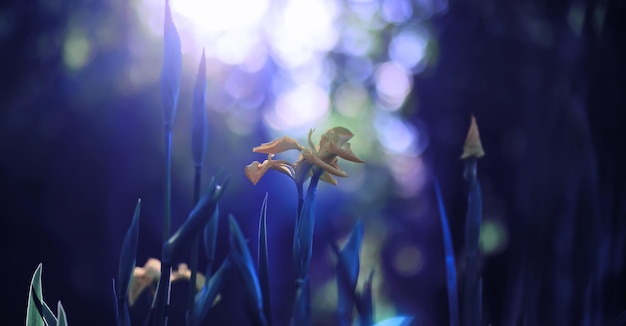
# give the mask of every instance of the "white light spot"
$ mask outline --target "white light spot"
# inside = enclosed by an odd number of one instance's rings
[[[416,142],[417,132],[415,127],[403,121],[399,118],[390,113],[384,112],[377,112],[374,119],[374,127],[377,132],[379,140],[386,150],[387,150],[393,154],[415,154],[417,149]]]
[[[275,106],[273,111],[265,117],[267,123],[273,128],[277,130],[288,130],[313,125],[317,123],[327,115],[329,107],[329,101],[327,92],[316,84],[299,85],[289,91],[279,94],[276,100]]]
[[[389,51],[389,55],[391,59],[401,65],[408,70],[412,69],[422,62],[426,54],[427,42],[427,37],[422,33],[412,30],[403,30],[401,33],[394,37],[390,45]],[[421,71],[424,69],[423,65],[417,68]]]
[[[226,1],[220,0],[171,0],[172,11],[185,17],[193,23],[196,27],[205,31],[214,33],[241,28],[250,28],[259,25],[265,14],[268,4],[268,0],[230,0]]]
[[[219,60],[225,63],[233,65],[240,64],[248,57],[250,53],[255,47],[258,38],[250,32],[239,30],[235,30],[223,34],[217,39],[216,48],[216,55]]]
[[[400,65],[394,62],[385,62],[377,68],[375,77],[376,83],[376,89],[380,99],[384,101],[385,106],[383,108],[390,110],[397,110],[405,100],[411,89],[411,80],[406,69]]]

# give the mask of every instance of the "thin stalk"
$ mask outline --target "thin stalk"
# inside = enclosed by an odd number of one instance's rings
[[[170,282],[171,272],[171,265],[167,264],[163,256],[164,252],[162,251],[161,275],[152,307],[152,326],[161,326],[167,324],[167,308],[170,302],[170,296],[171,286]],[[171,168],[172,146],[172,133],[171,126],[166,123],[164,140],[165,150],[165,172],[164,195],[164,207],[163,230],[163,239],[162,243],[167,243],[171,234]]]
[[[190,278],[188,296],[188,300],[187,325],[191,325],[191,321],[189,317],[192,315],[195,301],[197,276],[198,263],[199,247],[199,235],[192,240],[191,250],[190,265],[190,269],[191,273]],[[194,206],[197,204],[200,196],[201,178],[202,174],[202,170],[201,166],[196,166],[194,170],[194,179],[193,198],[193,202]]]
[[[468,326],[479,326],[481,322],[481,305],[479,265],[480,254],[478,249],[480,229],[482,220],[482,200],[480,186],[477,177],[477,160],[474,156],[465,160],[464,176],[469,187],[468,194],[468,202],[465,233],[465,253],[466,269],[464,289],[464,299],[463,320],[465,320]]]

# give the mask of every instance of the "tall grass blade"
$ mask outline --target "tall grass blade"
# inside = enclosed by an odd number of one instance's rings
[[[57,314],[58,318],[56,325],[59,326],[68,326],[66,314],[64,309],[60,301],[58,303],[58,310]]]
[[[269,264],[267,242],[267,205],[268,195],[266,192],[262,205],[259,226],[258,251],[259,277],[263,302],[264,313],[267,321],[268,326],[272,325],[271,301],[270,290]]]
[[[232,215],[229,215],[230,240],[231,252],[231,256],[234,264],[243,279],[249,298],[254,306],[257,320],[255,320],[257,325],[267,325],[263,310],[263,301],[259,282],[253,262],[245,240],[241,231],[235,219]]]
[[[138,244],[139,222],[141,207],[141,199],[139,199],[136,205],[132,221],[125,235],[123,242],[118,265],[118,277],[116,293],[117,308],[118,314],[118,325],[125,326],[130,326],[130,318],[127,306],[127,297],[136,261],[136,255]]]
[[[460,326],[459,313],[458,295],[457,278],[455,262],[455,258],[451,232],[449,227],[448,220],[439,184],[436,178],[434,184],[436,194],[440,213],[440,217],[442,228],[444,247],[446,266],[449,314],[449,321],[451,326]]]

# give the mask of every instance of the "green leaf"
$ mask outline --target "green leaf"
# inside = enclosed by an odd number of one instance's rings
[[[231,266],[230,259],[227,257],[223,262],[221,266],[217,271],[205,284],[200,292],[195,296],[195,304],[191,318],[192,325],[202,325],[204,320],[205,319],[217,296],[223,287],[224,280]]]
[[[141,199],[139,199],[136,205],[132,221],[125,235],[120,255],[118,269],[118,280],[117,284],[116,295],[118,314],[118,325],[130,326],[130,317],[128,313],[128,309],[123,308],[127,303],[127,297],[133,273],[136,263],[136,255],[138,244],[139,222],[141,207]]]
[[[58,320],[56,324],[58,326],[68,326],[66,314],[64,309],[61,303],[61,301],[59,301],[58,304],[58,311],[57,316],[58,314]]]
[[[26,326],[33,326],[56,325],[56,318],[48,306],[43,300],[42,288],[41,283],[42,263],[40,263],[36,269],[33,275],[30,286],[29,294],[26,317]]]
[[[263,325],[267,325],[263,310],[263,301],[259,283],[253,263],[246,242],[240,229],[235,219],[232,215],[229,215],[230,237],[231,253],[234,264],[239,271],[243,279],[248,295],[251,300],[255,310],[258,324]]]
[[[269,264],[267,242],[267,218],[266,214],[267,210],[267,206],[268,194],[266,193],[262,206],[261,211],[259,226],[258,252],[259,272],[260,285],[261,287],[263,302],[263,306],[268,325],[271,326],[272,322],[270,289],[269,274]]]

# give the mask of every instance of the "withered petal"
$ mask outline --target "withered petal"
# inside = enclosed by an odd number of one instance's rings
[[[284,136],[267,143],[263,143],[259,146],[253,148],[253,152],[269,154],[274,154],[283,152],[291,149],[302,150],[304,147],[299,144],[296,140],[288,136]]]
[[[321,159],[318,157],[314,155],[309,151],[303,149],[302,153],[303,157],[308,161],[313,164],[323,169],[329,173],[340,177],[346,177],[348,176],[346,172],[342,170],[337,166],[335,167],[325,162]]]
[[[266,160],[262,163],[255,161],[246,166],[244,171],[246,176],[253,184],[254,185],[256,185],[260,179],[270,167],[270,165],[266,163],[270,161]]]
[[[344,159],[354,162],[360,163],[364,163],[364,161],[359,158],[352,152],[350,147],[350,143],[346,143],[340,147],[335,143],[331,143],[330,146],[330,152]]]

